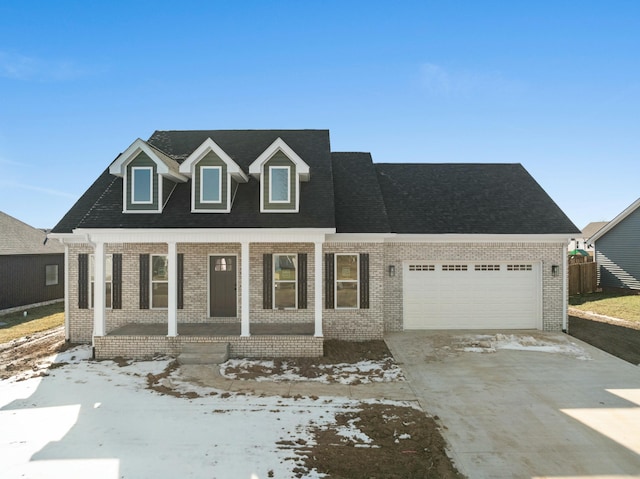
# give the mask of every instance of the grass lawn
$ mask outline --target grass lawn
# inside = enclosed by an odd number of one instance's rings
[[[618,293],[592,293],[588,294],[571,296],[569,299],[570,306],[583,311],[590,311],[599,314],[626,320],[631,321],[640,322],[640,295],[622,295]]]
[[[53,328],[64,324],[64,302],[60,302],[54,304],[28,309],[28,313],[25,318],[22,312],[18,312],[0,316],[0,323],[7,323],[0,326],[0,343],[4,343],[21,337],[26,336]]]

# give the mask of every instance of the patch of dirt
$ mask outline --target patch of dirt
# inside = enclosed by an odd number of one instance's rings
[[[378,361],[382,363],[381,370],[370,370],[368,375],[382,377],[384,371],[396,366],[396,362],[383,339],[359,342],[329,340],[324,342],[324,356],[317,358],[273,358],[274,367],[269,367],[259,364],[246,365],[239,367],[227,366],[224,374],[233,375],[240,380],[251,380],[263,377],[284,374],[285,370],[294,369],[297,375],[310,379],[326,376],[330,381],[334,382],[345,374],[335,370],[330,366],[338,364],[351,364],[363,361]]]
[[[362,404],[362,410],[342,413],[336,416],[336,423],[327,428],[318,427],[312,431],[313,439],[312,443],[281,441],[280,448],[291,450],[297,455],[296,477],[303,477],[314,469],[330,478],[398,479],[403,478],[463,478],[452,463],[445,451],[445,444],[435,420],[419,410],[413,408],[380,404]],[[356,427],[360,432],[350,435],[340,434],[345,427]]]
[[[173,361],[160,373],[155,375],[151,373],[147,374],[147,389],[153,390],[161,394],[175,396],[173,397],[193,399],[201,396],[197,393],[192,391],[184,393],[176,390],[170,379],[171,374],[179,367],[178,361]],[[123,367],[120,363],[119,367]]]
[[[52,329],[14,340],[6,343],[0,344],[0,379],[6,379],[10,377],[26,371],[33,371],[34,374],[44,374],[44,371],[50,366],[41,364],[42,360],[47,357],[66,350],[77,345],[65,342],[64,333],[64,327],[60,326]]]

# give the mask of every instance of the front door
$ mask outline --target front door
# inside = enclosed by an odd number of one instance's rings
[[[236,284],[236,256],[210,256],[210,317],[236,317],[237,313]]]

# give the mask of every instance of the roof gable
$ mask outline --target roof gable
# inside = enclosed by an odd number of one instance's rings
[[[291,149],[279,136],[266,150],[262,152],[254,162],[252,162],[249,168],[249,173],[256,178],[263,174],[263,168],[264,164],[280,151],[290,160],[295,164],[297,174],[301,181],[309,181],[309,167],[292,148]]]
[[[215,153],[227,166],[229,174],[237,181],[245,184],[248,180],[247,176],[236,162],[214,141],[210,138],[208,138],[182,162],[179,167],[179,172],[184,175],[191,177],[195,166],[202,159],[210,152]]]
[[[125,177],[126,168],[127,164],[133,160],[140,152],[144,152],[157,166],[158,173],[163,176],[177,182],[183,182],[187,179],[179,171],[178,163],[173,159],[169,157],[157,148],[151,146],[141,139],[137,139],[122,153],[113,161],[109,168],[109,172],[113,175],[121,177]]]
[[[629,216],[633,213],[640,208],[640,198],[639,198],[624,210],[612,220],[599,230],[595,234],[589,238],[589,242],[593,242],[597,240],[608,233]]]

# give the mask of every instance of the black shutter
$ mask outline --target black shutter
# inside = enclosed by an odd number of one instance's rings
[[[325,309],[334,309],[334,253],[326,253],[325,256]]]
[[[298,256],[298,309],[307,309],[307,253],[299,253]]]
[[[360,253],[360,309],[369,309],[369,253]]]
[[[177,256],[177,309],[183,309],[184,307],[184,271],[184,254],[180,252]]]
[[[139,309],[149,309],[149,254],[140,254],[140,263],[139,286],[140,298]]]
[[[112,254],[112,309],[122,309],[122,254]]]
[[[272,260],[273,262],[272,254],[264,254],[263,257],[263,309],[273,309],[272,286]]]
[[[88,254],[78,254],[78,309],[88,309],[88,290],[89,286],[88,269]]]

